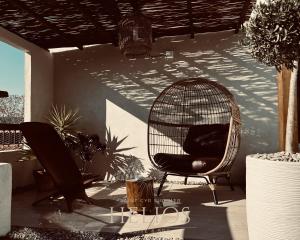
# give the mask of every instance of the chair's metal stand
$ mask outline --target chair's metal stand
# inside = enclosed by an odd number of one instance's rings
[[[67,206],[68,213],[69,212],[73,212],[73,209],[72,204],[75,199],[80,199],[84,201],[88,204],[93,204],[93,200],[87,196],[85,192],[81,192],[83,193],[79,193],[77,197],[73,198],[70,198],[66,197],[65,199]],[[51,193],[46,196],[41,198],[37,200],[32,203],[32,206],[36,206],[42,202],[48,200],[52,200],[52,199],[62,195],[59,191],[52,191]],[[87,176],[84,182],[85,189],[91,187],[92,183],[100,178],[100,176],[94,176],[90,175],[92,176]]]
[[[186,186],[188,177],[196,177],[205,179],[206,182],[212,192],[215,205],[218,205],[218,199],[216,191],[216,187],[217,181],[218,179],[223,177],[224,178],[228,181],[228,184],[233,192],[234,188],[231,182],[231,178],[230,173],[221,173],[217,175],[202,176],[194,175],[189,175],[185,176],[184,184],[185,184]],[[179,174],[165,172],[157,192],[157,196],[159,197],[162,190],[164,184],[168,175],[179,176],[183,176]]]
[[[37,200],[32,203],[32,206],[36,206],[40,203],[47,200],[51,200],[51,199],[59,196],[60,195],[56,190],[55,192],[51,192],[51,194],[49,194],[46,196]]]

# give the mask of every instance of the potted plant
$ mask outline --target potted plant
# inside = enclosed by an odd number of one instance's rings
[[[296,111],[297,73],[298,63],[300,56],[300,0],[268,0],[255,6],[248,22],[245,27],[246,35],[245,43],[249,46],[252,56],[260,62],[270,66],[275,66],[279,72],[284,67],[292,71],[292,76],[290,81],[290,85],[285,148],[285,152],[266,154],[259,154],[247,156],[246,163],[246,185],[247,213],[249,240],[290,239],[300,239],[300,184],[300,154],[293,154],[297,149],[297,138],[294,129],[297,124]]]
[[[73,142],[77,142],[77,131],[75,130],[79,119],[81,118],[79,114],[79,110],[77,109],[74,110],[70,109],[66,109],[65,105],[64,105],[60,107],[53,105],[49,112],[49,117],[48,115],[47,119],[49,122],[55,129],[67,145],[71,145]]]
[[[106,145],[100,142],[99,137],[98,135],[94,134],[90,135],[79,132],[76,136],[77,137],[77,141],[72,141],[69,146],[70,146],[73,151],[77,153],[82,161],[83,163],[81,170],[82,174],[87,174],[87,164],[92,162],[93,159],[97,151],[105,152],[103,151],[106,149]]]

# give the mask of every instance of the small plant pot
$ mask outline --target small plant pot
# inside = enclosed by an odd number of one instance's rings
[[[274,161],[255,157],[255,155],[247,156],[246,163],[246,197],[249,240],[293,240],[300,239],[300,162],[296,162]]]
[[[55,188],[55,186],[53,182],[51,177],[45,170],[41,169],[42,170],[35,170],[33,171],[33,175],[37,188],[39,192],[53,191]]]

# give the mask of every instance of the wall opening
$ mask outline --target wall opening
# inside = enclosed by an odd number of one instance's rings
[[[19,149],[22,145],[22,135],[18,128],[12,124],[16,124],[20,123],[24,121],[25,83],[25,54],[24,50],[14,47],[6,43],[0,41],[0,90],[8,92],[8,97],[0,98],[0,150],[10,150]]]

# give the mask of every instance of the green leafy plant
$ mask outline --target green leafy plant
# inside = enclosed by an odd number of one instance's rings
[[[100,151],[101,151],[103,154],[106,148],[106,145],[100,142],[99,136],[95,134],[91,135],[89,135],[81,133],[77,133],[76,138],[77,136],[78,141],[74,142],[73,143],[71,148],[80,158],[83,161],[82,172],[85,172],[87,163],[91,163],[96,153]]]
[[[245,26],[246,38],[244,43],[249,46],[252,55],[256,60],[269,66],[275,66],[280,72],[282,65],[284,65],[291,70],[296,67],[294,61],[298,60],[300,56],[300,0],[267,0],[266,2],[258,4],[254,7],[250,18]]]
[[[296,108],[297,78],[297,69],[299,64],[300,52],[300,0],[266,0],[266,1],[255,6],[248,22],[246,23],[245,28],[246,36],[243,43],[249,47],[251,54],[256,60],[269,66],[275,66],[278,71],[281,71],[283,66],[292,71],[290,83],[289,98],[285,142],[285,151],[289,152],[293,152],[297,151],[298,140],[294,130],[297,124],[296,119],[297,112]]]

